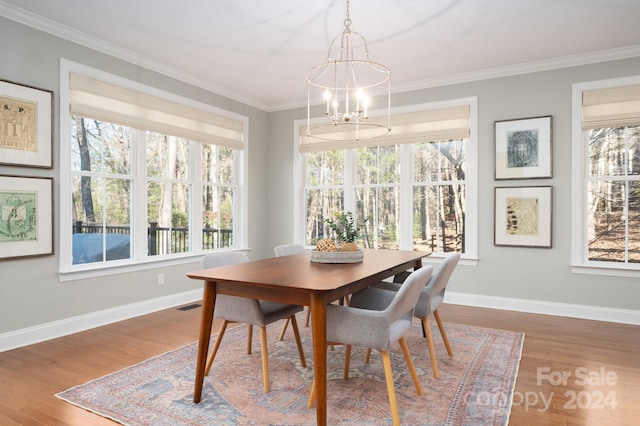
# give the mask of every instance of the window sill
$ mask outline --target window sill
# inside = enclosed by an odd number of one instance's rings
[[[60,269],[58,273],[60,283],[64,282],[114,275],[118,274],[135,272],[163,267],[168,267],[190,263],[199,262],[203,255],[208,253],[191,253],[178,257],[164,257],[142,260],[133,263],[129,261],[114,261],[107,264],[85,264],[79,267],[77,266],[72,269]],[[240,251],[248,253],[250,249],[224,250],[225,251]]]
[[[625,264],[615,267],[611,265],[595,265],[575,264],[571,266],[572,273],[592,275],[609,276],[619,277],[640,278],[640,265],[629,266],[628,264]]]

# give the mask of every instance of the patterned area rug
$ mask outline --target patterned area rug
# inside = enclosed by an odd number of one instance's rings
[[[301,367],[290,326],[283,341],[277,340],[282,322],[277,322],[268,328],[271,393],[263,392],[258,332],[254,332],[253,353],[246,355],[246,325],[227,331],[210,374],[205,380],[201,404],[193,404],[193,395],[197,342],[57,394],[63,400],[126,425],[315,425],[315,410],[306,408],[313,373],[310,328],[301,327],[308,368]],[[507,425],[524,338],[524,334],[453,324],[444,324],[454,353],[453,357],[448,356],[437,327],[433,329],[441,379],[433,378],[426,342],[417,319],[407,339],[424,392],[423,396],[417,395],[399,347],[391,353],[399,411],[402,425]],[[379,354],[374,351],[369,364],[364,363],[364,348],[353,348],[350,380],[341,380],[345,348],[338,346],[328,352],[328,425],[389,425],[391,421],[383,368]],[[301,317],[298,324],[305,324]]]

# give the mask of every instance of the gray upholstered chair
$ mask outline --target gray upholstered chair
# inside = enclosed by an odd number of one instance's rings
[[[305,253],[306,251],[305,247],[300,244],[285,244],[283,245],[279,245],[274,248],[275,254],[276,257],[290,255],[294,254]]]
[[[306,253],[306,248],[300,244],[282,244],[284,245],[279,245],[274,248],[276,258],[277,257],[284,256],[302,253]],[[283,340],[285,332],[287,328],[289,321],[288,319],[285,319],[279,338],[279,340]],[[308,327],[310,319],[310,309],[306,309],[306,313],[305,326]]]
[[[261,352],[264,388],[265,393],[270,391],[266,326],[281,319],[291,319],[302,367],[306,367],[306,363],[297,324],[295,317],[296,313],[302,311],[301,306],[264,301],[242,297],[223,295],[217,295],[214,312],[214,317],[223,320],[211,354],[205,369],[205,376],[209,373],[227,326],[231,322],[244,323],[248,324],[247,353],[251,355],[252,325],[260,326],[261,338]],[[212,268],[241,263],[250,261],[245,254],[237,252],[206,254],[201,260],[202,269]]]
[[[370,287],[353,295],[349,306],[327,304],[326,325],[327,340],[329,344],[345,344],[345,362],[343,374],[344,379],[348,378],[352,344],[378,350],[382,356],[389,401],[394,425],[400,425],[389,349],[394,342],[399,342],[418,395],[423,394],[405,338],[411,326],[414,307],[420,293],[430,278],[433,270],[433,266],[425,266],[415,271],[407,278],[398,291],[390,291],[374,287]],[[315,381],[313,382],[308,406],[313,407],[315,396]]]
[[[443,301],[446,288],[450,278],[459,261],[461,254],[457,253],[447,253],[442,261],[433,274],[430,280],[419,296],[413,315],[422,320],[423,334],[427,340],[434,376],[435,378],[439,378],[439,374],[433,339],[428,318],[432,313],[435,318],[449,356],[454,356],[444,328],[438,309]],[[382,282],[375,287],[398,291],[402,282],[410,275],[409,271],[395,276],[393,283]]]

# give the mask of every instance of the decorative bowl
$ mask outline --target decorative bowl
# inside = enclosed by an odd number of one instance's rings
[[[364,254],[362,250],[351,251],[341,252],[343,251],[327,252],[323,252],[315,250],[312,250],[310,256],[312,262],[321,263],[355,263],[362,262]]]

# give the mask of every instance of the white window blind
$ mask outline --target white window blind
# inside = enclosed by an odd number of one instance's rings
[[[468,138],[470,134],[469,123],[470,110],[468,104],[450,107],[391,115],[391,132],[384,136],[372,139],[364,139],[367,131],[366,126],[360,131],[360,140],[327,140],[308,137],[306,133],[306,126],[300,126],[300,141],[299,148],[300,152],[308,152],[376,146],[385,146],[410,143]],[[335,132],[330,139],[340,139],[340,126],[326,126],[326,133]],[[386,126],[386,116],[384,117],[373,117],[368,120]]]
[[[583,129],[605,128],[612,127],[622,127],[640,125],[640,85],[630,85],[590,90],[583,91]]]
[[[215,144],[236,149],[243,149],[242,122],[208,111],[131,89],[108,83],[75,73],[70,73],[70,110],[71,114],[132,127],[185,138],[189,140]]]

